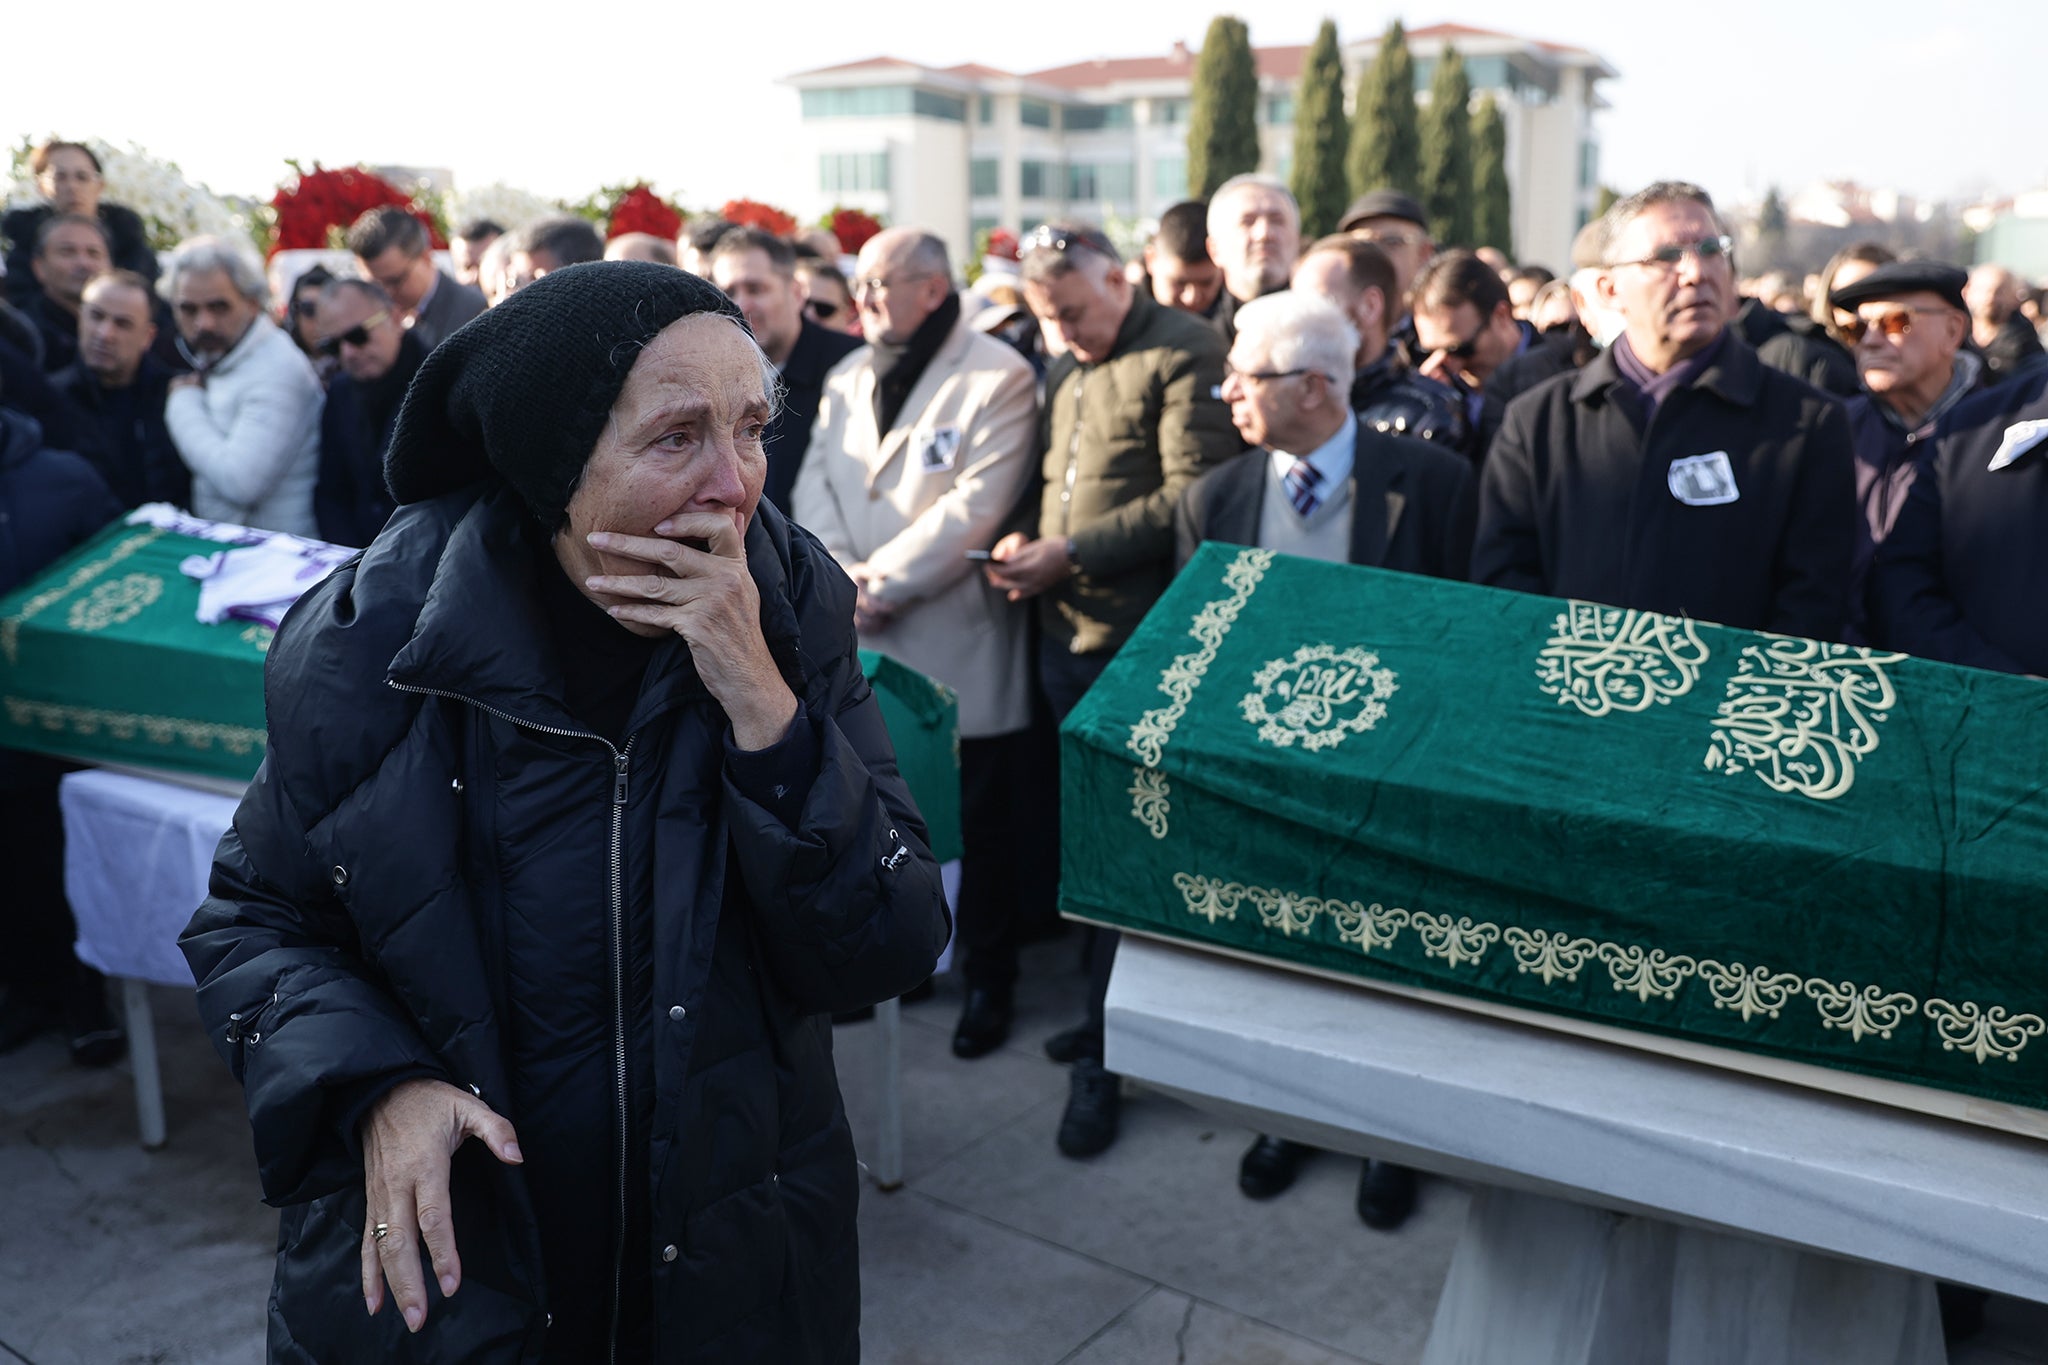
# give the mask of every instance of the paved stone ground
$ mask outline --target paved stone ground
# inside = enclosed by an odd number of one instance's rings
[[[904,1010],[906,1186],[892,1195],[867,1190],[862,1211],[866,1360],[872,1365],[1410,1365],[1418,1359],[1467,1199],[1446,1181],[1426,1182],[1418,1215],[1394,1236],[1365,1230],[1350,1209],[1358,1163],[1331,1155],[1310,1163],[1294,1190],[1266,1205],[1236,1195],[1235,1164],[1250,1135],[1155,1094],[1130,1095],[1120,1144],[1087,1164],[1059,1158],[1051,1141],[1065,1097],[1065,1073],[1037,1052],[1040,1039],[1076,1018],[1081,991],[1071,942],[1031,949],[1017,1035],[1008,1049],[967,1064],[947,1050],[958,987],[943,981],[939,999]],[[239,1092],[198,1033],[189,994],[164,989],[155,995],[171,1143],[154,1154],[137,1146],[128,1071],[77,1072],[54,1041],[0,1059],[0,1365],[249,1365],[262,1359],[262,1318],[274,1247],[274,1215],[259,1202]],[[2048,1362],[2048,1308],[1998,1299],[1985,1337],[1953,1354],[1954,1365]],[[838,1029],[840,1073],[857,1136],[872,1132],[877,1052],[872,1024]]]

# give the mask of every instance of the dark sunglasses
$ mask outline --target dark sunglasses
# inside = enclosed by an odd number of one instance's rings
[[[316,315],[318,300],[316,295],[297,300],[294,305],[294,311],[299,318],[310,319]]]
[[[369,344],[372,329],[382,325],[388,319],[388,312],[380,311],[347,331],[320,342],[317,348],[322,355],[332,358],[338,357],[344,345],[360,348]]]
[[[1439,348],[1441,355],[1460,360],[1470,360],[1476,355],[1485,326],[1483,323],[1472,335],[1454,346]]]
[[[1837,329],[1845,341],[1852,345],[1860,343],[1873,328],[1889,340],[1897,340],[1912,332],[1914,314],[1939,311],[1931,308],[1900,306],[1872,318],[1852,314],[1838,322]]]
[[[809,302],[808,307],[810,312],[814,319],[821,322],[830,321],[840,313],[842,306],[835,302],[825,302],[813,299]]]

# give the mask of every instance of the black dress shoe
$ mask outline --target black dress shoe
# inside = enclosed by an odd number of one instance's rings
[[[1365,1163],[1357,1192],[1356,1205],[1358,1216],[1368,1227],[1384,1231],[1394,1230],[1403,1224],[1413,1211],[1416,1203],[1416,1176],[1412,1170],[1381,1160],[1372,1160]]]
[[[1270,1199],[1287,1190],[1295,1181],[1301,1164],[1312,1150],[1308,1145],[1261,1134],[1241,1158],[1238,1182],[1239,1189],[1246,1197],[1258,1200]]]
[[[1074,1158],[1091,1157],[1108,1149],[1116,1139],[1119,1125],[1121,1077],[1105,1070],[1099,1061],[1086,1058],[1073,1063],[1070,1073],[1070,1094],[1057,1134],[1057,1146],[1062,1154]]]
[[[1009,1036],[1013,1014],[1013,1002],[1011,992],[969,987],[951,1043],[953,1054],[962,1059],[978,1058],[1002,1046]]]
[[[1063,1064],[1073,1064],[1085,1057],[1094,1056],[1100,1051],[1100,1040],[1084,1026],[1077,1026],[1051,1036],[1043,1044],[1044,1051],[1051,1060]]]

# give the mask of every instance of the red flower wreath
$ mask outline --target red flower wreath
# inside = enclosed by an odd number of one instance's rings
[[[646,233],[673,241],[680,235],[684,220],[678,211],[654,192],[646,183],[642,182],[631,187],[616,199],[608,217],[607,240],[629,233]]]
[[[878,218],[861,210],[835,207],[824,224],[835,236],[842,252],[847,255],[856,255],[865,243],[881,231],[884,226]]]
[[[434,248],[446,248],[446,239],[432,218],[414,205],[408,196],[374,173],[358,167],[335,170],[322,169],[317,163],[311,172],[300,171],[293,186],[281,186],[270,203],[276,214],[276,232],[269,254],[288,249],[321,249],[329,247],[336,232],[345,232],[363,212],[389,204],[405,208],[427,227]]]
[[[797,226],[795,218],[787,212],[768,204],[748,199],[735,199],[724,204],[720,211],[721,216],[734,223],[759,227],[777,236],[788,237],[795,233]]]

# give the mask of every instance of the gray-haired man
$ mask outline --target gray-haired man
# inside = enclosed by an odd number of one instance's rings
[[[195,372],[172,380],[164,416],[171,437],[193,477],[191,510],[203,518],[308,536],[317,535],[312,498],[317,478],[322,389],[306,356],[267,316],[269,296],[261,265],[250,248],[216,237],[198,237],[181,244],[172,256],[158,287],[173,309],[182,351]]]

